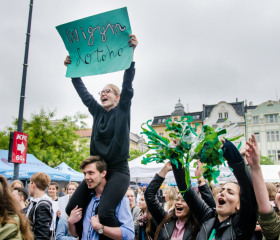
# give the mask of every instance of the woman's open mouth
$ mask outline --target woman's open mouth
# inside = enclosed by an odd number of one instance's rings
[[[218,201],[219,206],[220,205],[224,205],[226,202],[223,198],[219,198]]]
[[[181,213],[183,210],[183,208],[181,207],[175,207],[177,213]]]
[[[109,99],[107,98],[102,98],[101,101],[103,103],[107,101]]]

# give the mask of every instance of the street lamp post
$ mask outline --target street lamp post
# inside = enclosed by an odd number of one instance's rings
[[[25,97],[26,77],[27,73],[28,61],[28,57],[29,47],[31,27],[32,14],[33,6],[33,0],[30,0],[29,9],[29,14],[27,30],[26,36],[25,51],[23,68],[22,81],[20,98],[20,102],[18,120],[17,131],[22,133],[23,117],[24,103]],[[13,175],[14,180],[18,179],[19,177],[19,168],[20,164],[18,163],[14,163],[14,177]]]

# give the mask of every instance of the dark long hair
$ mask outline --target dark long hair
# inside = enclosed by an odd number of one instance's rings
[[[33,240],[34,238],[30,228],[29,221],[25,219],[25,217],[20,208],[20,205],[10,192],[7,180],[1,175],[0,176],[0,221],[3,225],[7,223],[11,223],[17,225],[23,239],[24,240]],[[20,221],[20,226],[18,226],[18,222],[14,219],[12,215],[16,215],[19,217]]]
[[[199,227],[196,220],[195,219],[192,215],[190,209],[187,215],[187,220],[185,224],[185,229],[187,225],[189,225],[191,230],[192,239],[195,239],[199,231]],[[160,231],[163,227],[165,223],[172,221],[177,221],[178,219],[175,214],[175,209],[173,209],[173,210],[169,212],[158,226],[155,233],[154,240],[157,240],[159,236]]]
[[[153,239],[155,229],[154,225],[153,227],[153,220],[152,216],[147,207],[146,208],[145,210],[141,209],[139,213],[139,217],[140,216],[146,212],[147,220],[146,224],[143,225],[145,229],[145,231],[148,237],[149,238]],[[140,194],[144,196],[144,193],[143,192]],[[154,229],[152,228],[154,227]],[[145,198],[144,199],[145,201]]]

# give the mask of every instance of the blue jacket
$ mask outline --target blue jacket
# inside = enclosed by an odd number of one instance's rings
[[[67,217],[64,215],[62,215],[59,220],[58,223],[56,231],[56,240],[74,240],[78,239],[72,236],[71,235],[68,230],[68,228]]]

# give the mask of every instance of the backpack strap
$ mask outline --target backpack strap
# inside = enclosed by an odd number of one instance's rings
[[[49,211],[51,214],[52,217],[53,215],[52,203],[48,200],[41,199],[43,200],[39,200],[36,205],[34,210],[33,217],[33,228],[35,232],[35,225],[36,227],[35,223],[35,219],[36,211],[39,205],[43,204],[44,202],[47,206],[48,204],[49,210]],[[51,227],[53,224],[54,224],[52,219]]]

